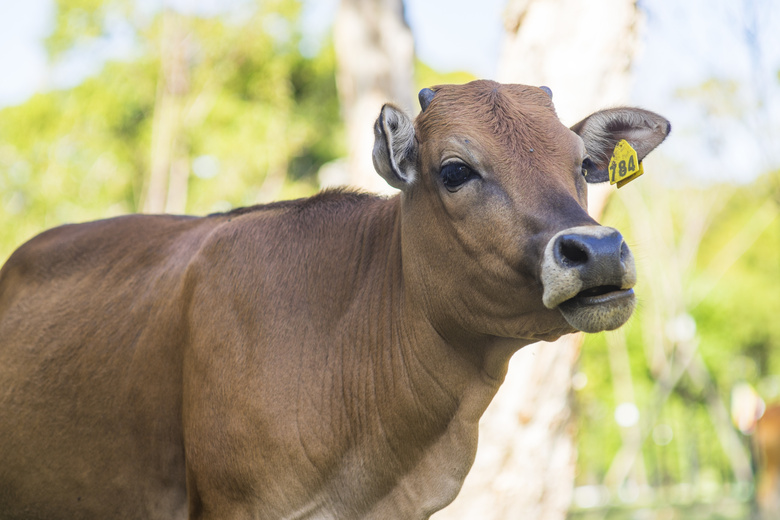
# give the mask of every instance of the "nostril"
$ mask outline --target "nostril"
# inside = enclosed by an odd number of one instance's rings
[[[568,267],[573,267],[586,264],[589,260],[589,256],[587,251],[583,244],[578,241],[565,237],[561,237],[558,246],[558,260],[564,265]]]

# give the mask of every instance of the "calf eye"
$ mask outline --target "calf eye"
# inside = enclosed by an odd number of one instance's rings
[[[455,162],[453,163],[449,163],[443,166],[441,172],[442,181],[445,187],[450,191],[455,191],[466,182],[471,179],[478,176],[470,167],[462,163]]]
[[[589,158],[585,158],[582,163],[581,168],[581,172],[584,177],[588,176],[588,171],[595,168],[595,163]]]

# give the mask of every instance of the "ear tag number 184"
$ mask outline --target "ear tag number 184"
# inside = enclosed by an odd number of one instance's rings
[[[626,140],[621,140],[615,147],[609,166],[609,170],[610,184],[617,184],[618,189],[629,182],[644,174],[643,168],[637,157],[637,153]]]

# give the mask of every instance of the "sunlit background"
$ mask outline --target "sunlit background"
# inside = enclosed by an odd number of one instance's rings
[[[780,4],[767,0],[646,0],[638,3],[642,16],[641,43],[631,63],[631,102],[666,115],[673,123],[672,137],[656,152],[649,174],[612,197],[603,220],[623,231],[638,258],[640,309],[629,325],[616,332],[590,336],[583,347],[572,380],[578,456],[570,518],[758,518],[760,500],[778,500],[780,466],[767,470],[766,446],[780,444],[780,422],[772,405],[780,400],[780,22]],[[319,189],[323,173],[343,163],[348,147],[335,77],[337,62],[332,33],[338,0],[176,0],[165,3],[174,17],[156,0],[27,0],[0,4],[0,260],[38,232],[59,224],[107,217],[159,207],[166,211],[202,214],[279,199],[309,195]],[[406,18],[415,40],[414,90],[437,83],[496,77],[505,29],[502,17],[507,0],[405,0]],[[185,72],[165,69],[166,35],[178,33],[186,42]],[[154,207],[150,187],[161,149],[167,150],[170,189]],[[158,89],[161,73],[182,95],[168,100]]]

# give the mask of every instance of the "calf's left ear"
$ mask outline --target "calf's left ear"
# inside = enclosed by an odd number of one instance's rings
[[[416,176],[416,163],[418,147],[412,121],[402,110],[390,104],[385,104],[382,108],[379,116],[374,126],[375,141],[373,151],[373,163],[376,170],[392,187],[403,190],[413,183]]]
[[[663,117],[655,113],[637,108],[624,107],[604,110],[592,114],[570,128],[583,139],[587,152],[593,164],[588,170],[587,182],[592,183],[606,182],[609,178],[608,167],[615,147],[620,140],[625,139],[636,150],[638,160],[641,161],[668,136],[672,125]]]

